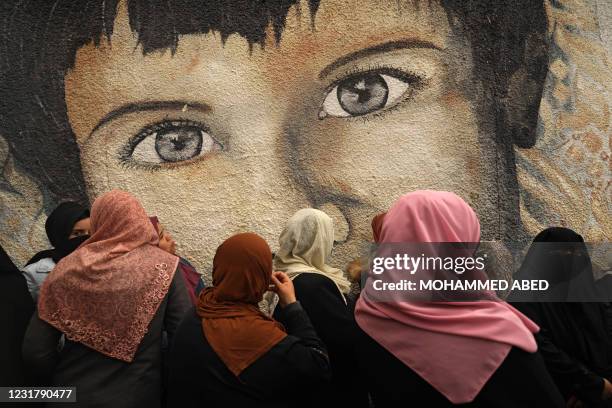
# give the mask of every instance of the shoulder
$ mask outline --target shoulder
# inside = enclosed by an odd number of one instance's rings
[[[306,272],[298,275],[293,281],[294,285],[299,285],[303,287],[310,288],[318,288],[316,289],[325,288],[335,288],[336,286],[332,280],[326,276],[322,274],[318,273],[312,273]]]
[[[329,278],[324,275],[317,273],[302,273],[293,280],[296,289],[309,290],[328,290],[336,292],[338,290],[334,282]]]
[[[195,269],[191,263],[186,259],[182,257],[179,256],[179,265],[181,265],[186,266],[190,268],[194,268]]]
[[[342,296],[341,295],[336,285],[333,280],[332,280],[326,276],[319,273],[302,273],[293,280],[293,284],[296,290],[301,291],[325,291],[333,293],[338,293],[338,296]]]
[[[46,273],[51,271],[56,265],[52,258],[44,258],[23,268],[22,267],[22,271],[28,273]]]

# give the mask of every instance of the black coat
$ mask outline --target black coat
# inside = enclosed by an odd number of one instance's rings
[[[168,400],[168,407],[192,408],[238,407],[243,408],[257,407],[268,408],[309,406],[304,404],[330,379],[329,360],[324,346],[314,330],[300,303],[296,302],[282,309],[278,319],[286,328],[288,335],[270,350],[236,376],[228,369],[209,344],[203,332],[201,320],[194,310],[189,312],[178,328],[170,353]]]
[[[162,340],[165,331],[171,341],[179,323],[191,305],[182,276],[177,272],[174,276],[169,290],[149,325],[148,330],[141,342],[131,364],[104,355],[82,344],[67,340],[61,351],[57,351],[59,339],[62,333],[41,319],[35,314],[31,321],[26,334],[23,347],[24,359],[31,373],[38,375],[38,385],[69,386],[77,386],[77,403],[51,403],[51,407],[123,408],[160,408],[162,399]]]
[[[538,324],[541,329],[536,335],[539,349],[553,378],[566,399],[573,395],[591,406],[596,406],[600,401],[603,388],[603,378],[612,379],[612,306],[608,303],[532,303],[519,303],[513,304]]]
[[[472,403],[460,405],[468,408],[565,408],[565,402],[546,370],[543,360],[538,353],[529,353],[517,348],[512,348],[505,360],[488,381]],[[403,406],[409,406],[433,408],[445,408],[454,406],[450,401],[416,373],[364,332],[361,331],[358,342],[359,351],[361,356],[363,385],[369,387],[371,396],[376,408],[393,408]],[[476,355],[479,350],[473,350]]]
[[[536,335],[539,349],[554,380],[566,399],[574,396],[590,407],[598,407],[602,405],[601,397],[605,378],[612,381],[612,308],[609,302],[611,288],[606,277],[595,284],[589,253],[582,237],[569,229],[556,227],[546,229],[536,236],[520,268],[515,275],[515,279],[545,279],[549,282],[551,289],[541,294],[531,302],[524,301],[519,295],[513,304],[540,326],[541,330]],[[509,299],[515,299],[513,292]],[[612,406],[611,400],[608,406]]]
[[[304,273],[297,276],[293,281],[297,298],[308,315],[317,333],[325,344],[329,353],[332,372],[332,383],[317,392],[318,408],[331,407],[335,408],[347,406],[352,408],[369,407],[367,391],[364,387],[357,386],[362,381],[359,377],[359,359],[357,353],[355,340],[359,331],[354,318],[354,303],[346,304],[339,290],[332,280],[320,274]]]

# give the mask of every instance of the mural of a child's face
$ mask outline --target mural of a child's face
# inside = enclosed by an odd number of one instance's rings
[[[301,207],[333,204],[343,213],[350,226],[349,242],[336,248],[335,256],[348,258],[348,249],[369,240],[371,215],[386,209],[398,196],[410,190],[428,188],[454,191],[470,201],[480,214],[494,214],[490,220],[482,219],[483,229],[493,236],[498,232],[497,155],[479,99],[477,80],[473,80],[470,45],[455,31],[451,31],[445,11],[439,6],[392,0],[324,0],[312,24],[305,2],[290,12],[279,44],[275,44],[272,30],[266,47],[250,46],[244,38],[233,34],[223,43],[216,34],[181,36],[175,53],[159,51],[144,55],[129,27],[126,7],[120,6],[110,43],[88,44],[78,51],[74,68],[66,75],[65,88],[69,119],[81,150],[81,159],[90,198],[117,187],[139,196],[148,212],[160,215],[181,245],[182,252],[201,267],[210,265],[216,247],[232,233],[249,230],[261,233],[274,247],[285,220]]]

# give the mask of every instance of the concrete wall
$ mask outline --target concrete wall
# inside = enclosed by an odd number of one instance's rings
[[[455,191],[473,205],[481,219],[484,240],[523,240],[549,225],[570,226],[590,241],[608,241],[611,236],[610,117],[611,85],[610,2],[598,0],[547,0],[543,2],[459,1],[312,0],[277,9],[249,10],[249,1],[201,2],[199,15],[182,2],[184,9],[166,9],[162,5],[139,7],[108,1],[80,12],[67,1],[59,1],[54,10],[9,0],[2,4],[0,140],[0,244],[22,265],[35,251],[48,246],[44,232],[45,215],[64,199],[90,200],[116,187],[133,192],[176,238],[180,252],[207,274],[217,245],[235,232],[250,230],[262,234],[274,249],[285,220],[299,208],[315,205],[335,217],[338,243],[333,262],[341,266],[368,243],[371,216],[386,209],[403,192],[424,188]]]

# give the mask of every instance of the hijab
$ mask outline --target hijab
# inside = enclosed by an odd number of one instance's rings
[[[115,190],[98,197],[92,206],[91,219],[91,237],[77,250],[60,261],[44,282],[40,294],[38,309],[40,318],[64,333],[69,340],[81,343],[107,356],[127,362],[131,362],[160,304],[167,294],[178,263],[178,258],[158,248],[159,239],[140,202],[127,192]]]
[[[289,219],[279,238],[279,249],[275,257],[275,269],[286,272],[290,278],[294,279],[302,273],[311,273],[323,275],[332,280],[342,295],[349,293],[350,289],[350,283],[341,269],[331,267],[327,263],[332,251],[334,240],[334,229],[332,220],[325,212],[312,208],[306,208],[298,211]]]
[[[474,399],[491,376],[502,363],[513,346],[534,353],[537,349],[533,333],[539,330],[537,326],[514,308],[502,301],[426,302],[421,303],[401,302],[373,302],[374,291],[370,280],[363,291],[357,303],[355,315],[358,325],[370,336],[402,362],[418,374],[454,404],[467,403]],[[480,240],[480,224],[474,211],[459,197],[453,193],[433,191],[417,191],[403,196],[394,203],[384,218],[381,234],[381,243],[455,242],[474,243]],[[400,281],[405,271],[391,271],[391,281]]]
[[[79,221],[90,217],[90,211],[86,208],[75,202],[64,202],[52,211],[45,223],[45,231],[53,249],[42,251],[33,256],[27,263],[26,266],[35,263],[44,258],[52,258],[55,263],[78,248],[89,236],[83,236],[70,239],[69,237],[75,224]]]
[[[218,247],[213,262],[213,286],[205,289],[200,294],[196,313],[201,317],[204,336],[212,348],[232,373],[237,376],[259,358],[287,336],[282,325],[259,310],[258,303],[271,283],[272,265],[272,255],[269,247],[264,239],[253,233],[242,233],[229,238]]]
[[[597,297],[594,278],[589,254],[583,237],[570,229],[559,227],[551,227],[540,232],[534,239],[528,251],[520,268],[514,276],[515,279],[542,279],[548,281],[550,288],[546,293],[538,293],[536,301],[542,302],[548,299],[562,302],[566,300],[578,299],[595,300]]]
[[[193,305],[197,304],[196,289],[197,286],[201,280],[201,276],[193,266],[186,260],[180,257],[178,267],[185,282],[188,294]],[[157,216],[153,216],[149,218],[159,236],[159,220]]]

